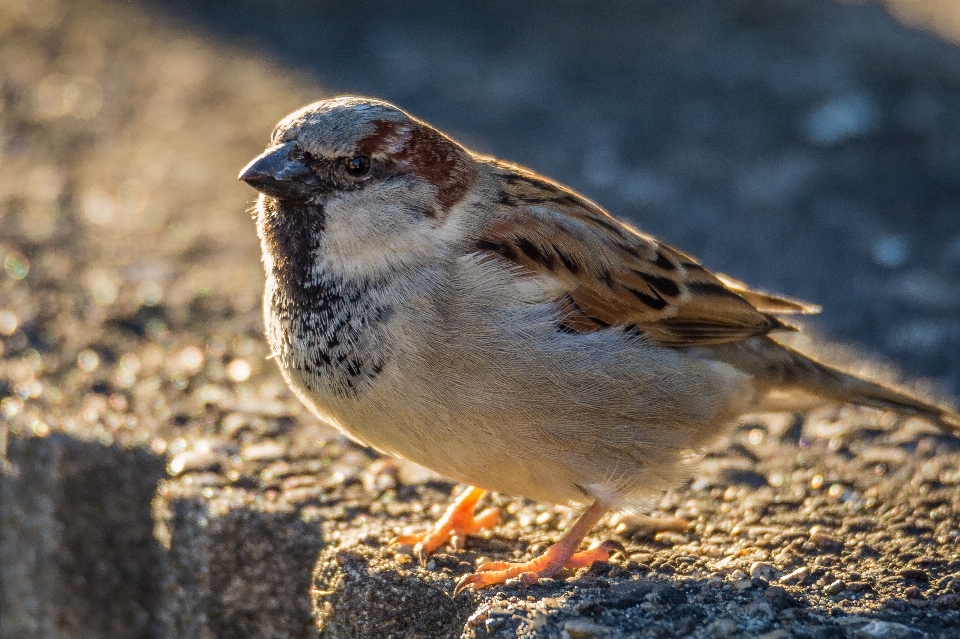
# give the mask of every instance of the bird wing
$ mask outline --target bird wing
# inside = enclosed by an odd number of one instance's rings
[[[487,257],[512,263],[519,277],[538,277],[550,291],[556,290],[561,329],[573,332],[590,332],[615,327],[636,331],[662,344],[678,347],[732,342],[778,330],[793,330],[770,313],[810,313],[819,310],[813,305],[752,290],[736,280],[711,273],[689,256],[622,223],[588,199],[552,181],[514,165],[496,163],[494,171],[501,178],[498,215],[474,238],[470,250]]]

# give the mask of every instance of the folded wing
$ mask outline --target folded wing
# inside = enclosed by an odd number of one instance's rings
[[[627,226],[584,197],[542,177],[512,165],[501,165],[502,188],[499,198],[504,210],[473,241],[472,251],[513,264],[521,277],[542,278],[551,291],[556,289],[560,328],[574,332],[589,332],[616,327],[636,331],[665,345],[679,346],[729,343],[778,330],[793,330],[772,314],[817,312],[817,307],[798,301],[754,291],[734,279],[709,272],[689,256]]]

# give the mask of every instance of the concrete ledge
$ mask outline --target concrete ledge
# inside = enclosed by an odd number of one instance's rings
[[[161,620],[162,636],[203,638],[240,637],[295,638],[315,636],[308,595],[310,570],[324,544],[319,522],[304,521],[298,512],[268,512],[248,504],[223,512],[211,508],[211,501],[186,492],[181,493],[167,485],[158,499],[158,525],[169,545],[165,547]]]
[[[171,474],[159,487],[152,508],[156,536],[163,551],[159,618],[162,636],[199,638],[260,637],[283,639],[317,636],[309,599],[310,573],[320,551],[327,545],[325,524],[343,513],[344,499],[349,492],[362,492],[362,487],[348,488],[360,462],[368,463],[369,457],[323,428],[303,427],[294,433],[246,438],[241,442],[228,437],[208,437],[191,439],[184,449],[173,454],[167,467]]]
[[[560,536],[576,515],[570,510],[521,500],[498,499],[507,516],[495,529],[469,539],[463,551],[436,553],[424,568],[386,542],[396,534],[429,526],[449,500],[452,485],[392,463],[373,462],[374,456],[323,430],[309,427],[239,440],[222,437],[183,438],[169,459],[145,449],[63,435],[12,437],[0,489],[0,637],[272,638],[459,637],[767,637],[934,637],[953,630],[960,621],[959,561],[956,441],[915,422],[879,432],[857,412],[838,419],[816,414],[796,428],[760,421],[747,423],[707,456],[698,481],[661,499],[659,513],[691,520],[690,530],[658,533],[629,517],[608,517],[590,537],[622,540],[630,556],[523,588],[517,583],[451,597],[455,581],[482,561],[528,559]]]
[[[155,603],[159,594],[157,582],[160,548],[154,537],[149,505],[164,474],[164,460],[146,449],[84,440],[58,433],[45,437],[13,436],[8,440],[5,470],[0,476],[0,637],[14,639],[61,637],[155,638]]]
[[[460,637],[467,620],[476,610],[478,597],[472,593],[463,593],[454,599],[451,594],[455,582],[450,571],[427,570],[414,563],[405,555],[397,557],[393,551],[384,549],[381,539],[371,536],[355,545],[341,549],[331,548],[322,553],[314,570],[311,594],[317,625],[328,639],[436,639]],[[456,557],[442,556],[456,564]]]

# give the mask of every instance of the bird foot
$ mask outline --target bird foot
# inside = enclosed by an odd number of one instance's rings
[[[478,567],[475,573],[464,576],[457,584],[454,590],[454,597],[470,585],[476,590],[501,583],[518,576],[523,587],[533,586],[542,577],[552,577],[565,568],[575,569],[590,566],[597,561],[608,561],[613,553],[625,555],[626,550],[620,542],[608,540],[582,552],[570,553],[569,546],[562,541],[551,546],[541,555],[527,562],[513,563],[501,561],[486,563]]]
[[[390,541],[390,546],[405,545],[413,545],[413,554],[422,564],[426,563],[428,556],[448,540],[455,551],[461,549],[466,536],[495,525],[500,520],[500,511],[495,508],[486,509],[478,514],[474,514],[477,504],[487,492],[481,489],[470,487],[452,504],[432,529],[424,533],[401,535]]]

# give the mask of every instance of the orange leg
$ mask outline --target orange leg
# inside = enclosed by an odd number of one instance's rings
[[[499,521],[500,511],[492,507],[474,516],[477,504],[488,491],[469,486],[455,501],[430,531],[424,533],[401,535],[391,541],[391,545],[405,545],[414,544],[413,553],[422,563],[426,563],[426,558],[444,543],[449,538],[451,546],[456,550],[462,547],[465,536],[493,526]]]
[[[584,537],[599,521],[607,511],[607,507],[597,500],[559,541],[552,545],[541,555],[527,562],[520,563],[492,562],[479,566],[476,573],[464,576],[458,583],[454,591],[454,596],[469,586],[478,589],[502,583],[513,577],[520,577],[523,586],[533,585],[542,576],[553,576],[564,568],[577,568],[589,566],[598,561],[607,561],[613,552],[626,553],[620,542],[608,541],[582,552],[576,552]]]

